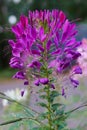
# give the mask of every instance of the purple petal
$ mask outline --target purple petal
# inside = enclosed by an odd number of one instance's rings
[[[23,98],[24,94],[24,90],[21,91],[21,95]]]
[[[63,33],[66,33],[68,29],[70,23],[69,23],[68,19],[67,19],[64,24],[63,27]]]
[[[19,49],[16,48],[12,50],[12,52],[13,56],[20,57],[20,54]]]
[[[55,88],[54,84],[50,84],[50,87],[54,89],[55,89]]]
[[[46,45],[46,48],[49,52],[52,42],[50,41],[48,41]]]
[[[60,33],[56,32],[56,36],[54,38],[54,42],[56,46],[56,48],[58,48],[59,42],[59,34]]]
[[[17,68],[22,69],[24,65],[22,61],[17,57],[13,57],[12,59],[11,57],[10,63],[9,63],[12,68]]]
[[[71,78],[70,79],[71,82],[75,88],[79,85],[79,81],[75,80]]]
[[[56,62],[58,61],[54,60],[50,62],[48,68],[52,68],[56,66],[55,65],[58,63]]]
[[[74,59],[74,60],[81,56],[81,53],[77,52],[75,53],[74,54],[72,58]]]
[[[21,16],[20,17],[20,21],[23,27],[25,28],[28,24],[28,17],[27,17],[23,15]]]
[[[57,50],[51,53],[52,55],[59,54],[61,51],[61,49],[57,49]]]
[[[29,85],[29,81],[25,81],[24,84],[25,85]]]
[[[39,36],[39,40],[40,38],[41,42],[44,42],[46,39],[46,34],[44,34],[44,28],[42,26],[40,29]]]
[[[74,74],[82,74],[82,69],[78,66],[73,70]]]
[[[82,43],[83,42],[77,42],[74,44],[74,48],[75,48],[79,47]]]
[[[44,52],[44,49],[41,44],[37,44],[37,45],[40,50],[40,51]]]
[[[18,23],[18,24],[12,27],[12,32],[15,33],[16,36],[20,37],[22,35],[22,31],[23,31],[20,25],[20,23]]]
[[[21,71],[17,72],[13,77],[13,78],[24,79],[25,79],[25,74]]]
[[[49,81],[48,78],[40,78],[40,83],[45,84],[43,85],[48,84]]]
[[[63,87],[62,89],[62,96],[66,95],[65,94],[65,91]]]
[[[40,80],[38,79],[34,81],[34,84],[37,86],[39,86]]]
[[[39,55],[40,55],[40,52],[37,50],[31,50],[32,52],[32,54]]]
[[[12,40],[10,40],[8,41],[11,47],[14,48],[16,43]]]
[[[37,35],[36,29],[32,27],[31,30],[31,35],[33,39],[36,39]]]
[[[74,38],[70,40],[66,43],[67,48],[68,47],[74,45],[76,43],[76,39]]]
[[[41,63],[38,61],[34,61],[28,65],[27,66],[27,67],[31,67],[32,68],[37,67],[39,70],[41,66]]]
[[[66,17],[65,15],[61,10],[59,14],[60,22],[64,22],[64,21]]]
[[[70,64],[70,62],[64,62],[60,64],[60,68],[63,70],[67,68]]]

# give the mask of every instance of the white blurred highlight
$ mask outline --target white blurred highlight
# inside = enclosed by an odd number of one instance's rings
[[[9,90],[5,92],[6,95],[12,99],[13,99],[17,101],[25,101],[27,98],[28,93],[27,90],[24,90],[24,94],[25,95],[21,96],[21,91],[23,91],[17,88],[14,90]],[[9,104],[8,100],[4,99],[2,100],[2,104],[4,107],[9,105]]]
[[[10,16],[9,16],[8,21],[10,24],[14,24],[18,21],[17,20],[16,16],[12,15]]]

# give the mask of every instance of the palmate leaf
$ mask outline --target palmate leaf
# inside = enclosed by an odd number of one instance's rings
[[[63,106],[55,111],[56,115],[57,115],[61,116],[65,114],[66,116],[65,111],[65,105],[63,105]]]
[[[55,91],[51,91],[51,95],[49,96],[56,97],[61,95],[59,92]]]
[[[8,129],[9,130],[20,130],[21,123],[17,122],[15,123],[10,125]]]
[[[46,103],[40,102],[36,104],[39,105],[39,106],[47,108],[48,107]]]
[[[62,114],[58,114],[54,120],[54,125],[57,125],[58,126],[58,130],[68,130],[66,122],[67,116],[68,115],[64,114],[64,111]]]
[[[62,94],[58,93],[60,92],[55,91],[51,91],[50,96],[50,102],[53,103],[54,99]]]
[[[27,114],[29,115],[27,116],[33,116],[34,117],[36,113],[35,112],[30,110],[29,108],[25,108],[24,110],[26,113]]]
[[[49,113],[48,112],[44,112],[44,113],[39,114],[38,118],[39,120],[43,120],[47,119],[47,117]]]
[[[34,128],[35,127],[41,126],[34,121],[32,120],[25,120],[24,122],[23,120],[22,126],[24,126],[24,127],[29,129],[30,130]]]
[[[52,74],[53,70],[51,69],[49,69],[48,72],[50,74]],[[53,79],[53,81],[54,81],[54,80]]]
[[[48,99],[46,95],[47,94],[44,94],[39,96],[41,99],[46,99],[47,100]]]
[[[60,119],[56,119],[54,122],[54,127],[55,125],[58,126],[58,130],[68,130],[67,125],[65,122],[65,120],[61,121]]]
[[[56,103],[52,104],[52,110],[55,111],[61,106],[62,106],[64,105],[59,103]]]

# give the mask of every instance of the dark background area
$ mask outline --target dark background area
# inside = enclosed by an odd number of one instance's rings
[[[8,44],[8,39],[14,38],[13,37],[10,31],[11,26],[12,26],[10,22],[9,21],[9,17],[11,16],[15,16],[17,21],[22,13],[28,15],[28,11],[38,9],[38,10],[43,9],[51,9],[49,10],[56,9],[63,10],[67,16],[72,22],[72,20],[76,21],[76,23],[80,25],[81,24],[82,26],[78,26],[79,28],[79,32],[80,32],[77,38],[81,40],[82,37],[87,37],[86,35],[87,33],[87,24],[86,26],[87,16],[87,0],[0,0],[0,68],[1,70],[4,69],[8,68],[9,64],[9,60],[11,55],[11,50]],[[86,23],[84,25],[82,25],[82,23]]]

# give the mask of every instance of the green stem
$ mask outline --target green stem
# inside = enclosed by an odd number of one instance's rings
[[[50,130],[52,130],[51,127],[52,127],[51,118],[51,110],[50,97],[50,89],[48,84],[47,88],[47,92],[48,102],[48,112],[49,112],[48,116],[48,120],[50,128]]]
[[[51,112],[51,108],[50,95],[50,88],[49,83],[46,87],[46,92],[45,90],[47,97],[47,102],[48,102],[47,106],[48,114],[47,119],[48,117],[48,122],[50,130],[52,130],[52,125]],[[45,67],[44,66],[46,74],[46,78],[49,79],[48,67],[47,58],[48,56],[46,48],[46,42],[42,45],[44,45],[44,51],[45,49],[43,60],[44,58],[43,63]]]
[[[83,107],[86,107],[87,105],[87,104],[83,104],[83,105],[77,107],[70,111],[65,113],[66,114],[70,114],[75,111]]]
[[[32,120],[38,124],[39,125],[46,125],[42,123],[44,122],[42,122],[38,120],[36,119],[38,118],[25,117],[21,118],[20,118],[9,121],[5,122],[0,124],[0,126],[10,124],[16,122],[18,122],[24,120]]]
[[[51,113],[51,108],[50,95],[50,87],[51,86],[47,85],[47,91],[46,92],[48,100],[48,109],[47,107],[48,111],[48,121],[50,128],[50,130],[52,130],[52,126]],[[49,78],[48,69],[46,66],[46,72],[47,78]]]

